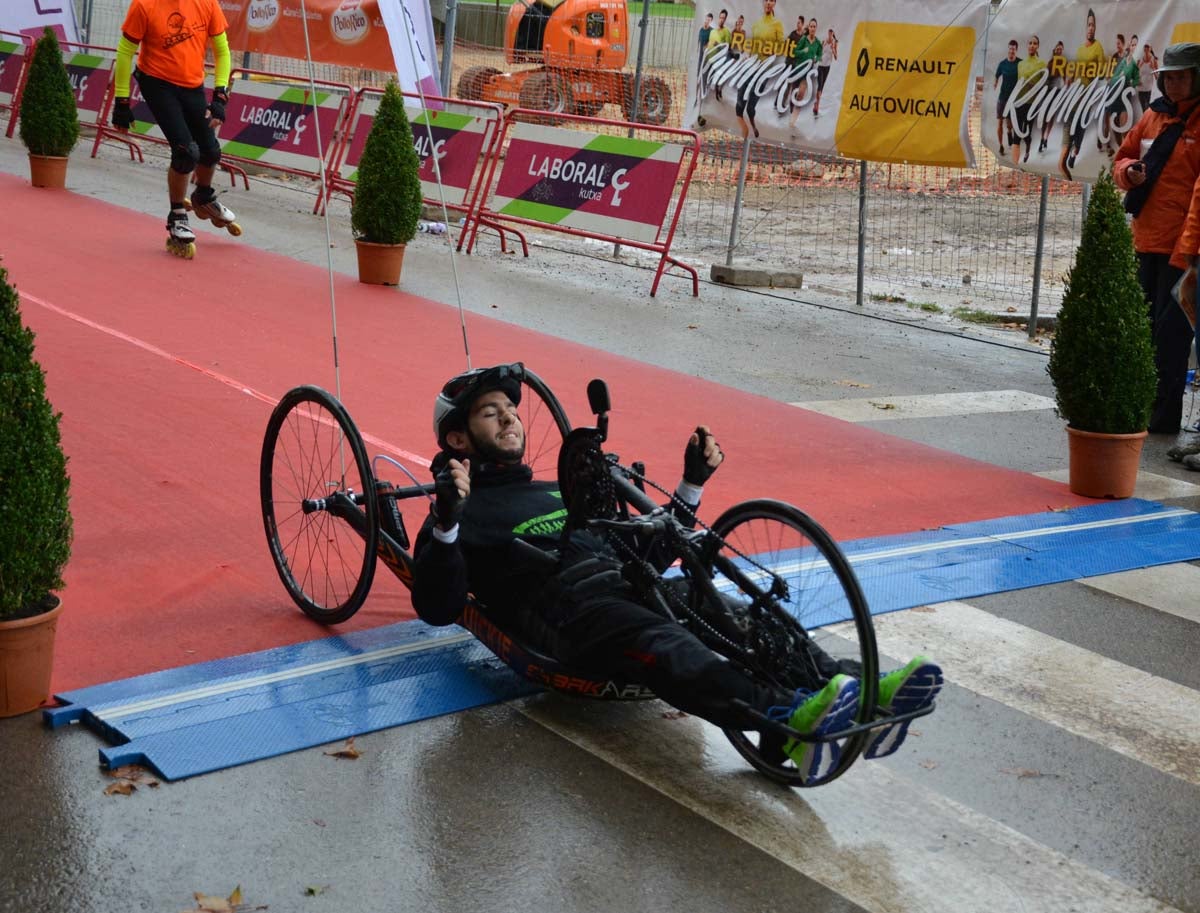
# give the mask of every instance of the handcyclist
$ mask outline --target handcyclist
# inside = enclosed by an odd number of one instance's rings
[[[798,732],[822,735],[840,731],[853,724],[857,706],[857,666],[834,660],[809,641],[813,681],[791,694],[759,685],[705,645],[687,629],[638,603],[613,548],[591,531],[573,530],[565,547],[560,537],[567,518],[557,482],[534,480],[525,459],[525,431],[518,413],[524,368],[518,363],[468,371],[448,381],[435,401],[434,428],[440,450],[431,467],[435,477],[435,503],[417,538],[412,602],[420,618],[436,626],[456,622],[471,592],[503,623],[516,626],[559,661],[583,671],[624,678],[644,686],[675,707],[724,728],[758,729],[758,719],[744,707],[783,721]],[[906,713],[931,704],[942,683],[941,669],[919,656],[902,668],[881,677],[879,706],[889,712]],[[692,434],[685,449],[683,477],[675,492],[677,517],[695,516],[705,484],[725,458],[710,430],[702,425]],[[817,782],[838,764],[837,742],[790,742],[781,747],[809,782]],[[863,756],[880,758],[898,749],[909,727],[907,721],[873,731]],[[525,561],[512,544],[517,537],[545,552],[560,550],[556,561]]]

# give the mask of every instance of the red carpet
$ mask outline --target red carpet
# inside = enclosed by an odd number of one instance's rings
[[[74,194],[35,190],[23,179],[0,173],[5,230],[0,256],[21,296],[24,319],[32,329],[68,454],[76,535],[59,628],[54,688],[65,690],[161,669],[324,636],[328,630],[306,620],[288,599],[269,560],[259,512],[257,467],[263,431],[273,402],[294,384],[313,383],[333,389],[327,273],[209,232],[197,261],[183,262],[164,253],[160,220]],[[675,484],[687,433],[701,418],[716,429],[729,458],[705,499],[707,516],[740,498],[769,495],[796,503],[845,540],[1085,503],[1060,484],[991,466],[676,373],[658,369],[479,316],[467,315],[475,365],[522,360],[549,381],[577,422],[588,418],[583,390],[591,377],[607,378],[614,400],[612,447],[625,459],[644,458],[652,477]],[[361,429],[403,451],[431,457],[431,401],[444,378],[464,364],[456,308],[338,276],[336,282],[344,402]],[[412,615],[406,590],[382,570],[366,605],[343,631],[389,623]]]

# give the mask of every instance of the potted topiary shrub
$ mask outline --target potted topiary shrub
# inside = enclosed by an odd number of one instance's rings
[[[63,586],[62,572],[70,553],[73,523],[69,508],[69,480],[59,434],[59,418],[46,398],[44,372],[34,357],[34,333],[23,325],[16,290],[7,282],[7,271],[0,266],[0,492],[0,639],[0,718],[32,711],[49,696],[55,630],[62,603],[54,592]]]
[[[61,49],[52,30],[46,27],[43,35],[35,44],[22,97],[19,121],[19,136],[28,151],[32,183],[36,187],[64,188],[68,155],[78,140],[80,132],[75,96],[64,63]]]
[[[1047,370],[1054,383],[1058,414],[1068,422],[1070,464],[1069,485],[1074,493],[1096,498],[1123,498],[1133,495],[1142,447],[1145,439],[1157,384],[1148,308],[1137,275],[1137,264],[1130,230],[1112,175],[1106,172],[1096,182],[1089,202],[1075,261],[1069,271]]]
[[[422,192],[419,174],[420,163],[415,149],[411,128],[404,109],[403,96],[394,79],[386,87],[360,159],[351,209],[351,222],[358,252],[359,278],[364,283],[398,285],[406,245],[415,235],[422,205]]]

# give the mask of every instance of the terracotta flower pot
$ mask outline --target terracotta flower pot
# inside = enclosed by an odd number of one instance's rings
[[[32,617],[0,622],[0,717],[14,716],[34,710],[50,696],[50,685],[57,621],[62,609],[61,601],[56,597],[52,597],[54,605],[51,610]]]
[[[359,279],[361,283],[388,285],[393,286],[398,285],[405,251],[405,245],[380,244],[356,239]]]
[[[1140,457],[1147,431],[1131,434],[1103,434],[1078,430],[1068,426],[1069,444],[1069,488],[1074,493],[1093,498],[1119,499],[1131,497],[1134,493],[1140,461]]]
[[[29,159],[31,182],[34,187],[64,189],[68,158],[60,156],[43,156],[30,153]]]

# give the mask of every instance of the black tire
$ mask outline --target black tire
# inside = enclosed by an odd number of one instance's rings
[[[640,102],[638,109],[636,122],[653,126],[665,125],[670,116],[672,104],[672,94],[669,86],[661,77],[647,76],[642,79],[640,90]],[[634,77],[630,74],[623,74],[622,109],[625,119],[630,122],[634,122]]]
[[[302,502],[327,499],[336,494],[373,492],[375,482],[362,438],[343,406],[331,394],[315,386],[299,386],[287,392],[272,412],[265,434],[260,463],[260,495],[265,532],[274,564],[287,592],[305,614],[323,624],[337,624],[350,618],[364,602],[373,580],[379,531],[377,502],[373,496],[362,500],[360,530],[323,508],[304,512]]]
[[[774,500],[751,500],[730,507],[710,527],[722,543],[708,564],[718,589],[728,596],[745,598],[746,592],[731,576],[718,570],[733,563],[732,573],[742,572],[758,587],[767,579],[786,587],[785,599],[770,599],[771,609],[782,609],[787,619],[836,660],[847,660],[861,667],[858,723],[874,719],[878,688],[878,660],[873,625],[867,603],[852,568],[837,544],[817,522],[793,506]],[[778,737],[754,731],[724,730],[733,745],[752,766],[774,780],[792,786],[806,786],[805,777],[782,751]],[[832,781],[852,765],[867,738],[866,732],[848,738],[841,747],[839,763],[820,784]],[[790,689],[803,685],[803,681],[785,679],[776,683]],[[852,631],[846,626],[836,633],[826,626],[852,621]]]
[[[562,74],[546,71],[538,71],[530,75],[521,86],[519,94],[519,103],[522,108],[548,112],[552,114],[568,114],[573,112],[575,106],[574,95],[570,82]],[[554,126],[562,121],[560,117],[545,117],[529,118],[531,122]]]
[[[474,66],[467,69],[460,78],[458,85],[458,97],[467,100],[479,100],[483,98],[484,87],[494,77],[500,74],[500,70],[492,67],[482,66]]]
[[[572,429],[565,411],[559,401],[537,374],[526,368],[519,412],[525,432],[526,442],[525,462],[532,467],[535,480],[550,481],[557,479],[559,451],[563,440]]]

